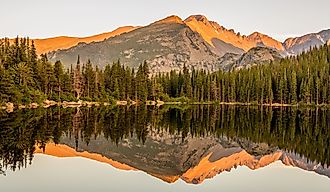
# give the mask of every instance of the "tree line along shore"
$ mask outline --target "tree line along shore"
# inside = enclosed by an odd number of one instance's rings
[[[213,72],[191,69],[184,65],[182,71],[173,71],[166,73],[150,74],[147,62],[141,63],[137,69],[131,68],[123,65],[118,61],[107,65],[101,70],[89,60],[84,63],[79,62],[81,57],[77,56],[77,63],[66,69],[60,61],[53,63],[49,61],[46,54],[38,56],[33,41],[30,44],[28,38],[16,38],[13,44],[7,39],[0,40],[0,106],[4,108],[14,105],[18,108],[42,106],[46,107],[54,105],[66,106],[126,104],[180,104],[184,103],[197,104],[209,104],[213,103],[222,104],[256,105],[273,106],[329,106],[330,102],[330,47],[326,45],[316,48],[297,56],[292,56],[267,64],[254,66],[228,72],[219,71]]]

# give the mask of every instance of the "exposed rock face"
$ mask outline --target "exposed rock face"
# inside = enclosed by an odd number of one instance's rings
[[[273,48],[280,51],[285,51],[285,49],[282,44],[282,43],[264,34],[262,34],[258,32],[255,32],[253,33],[247,37],[250,41],[252,41],[256,43],[256,46],[260,46]]]
[[[217,54],[221,56],[228,52],[232,53],[241,54],[244,52],[244,48],[243,44],[247,43],[249,42],[241,42],[236,34],[229,30],[227,30],[219,25],[215,22],[209,21],[205,16],[199,15],[194,15],[189,17],[183,22],[188,26],[194,31],[200,34],[204,40],[208,43]],[[239,43],[234,43],[237,41]]]
[[[257,48],[253,48],[246,53],[244,53],[236,63],[234,67],[237,68],[246,68],[250,67],[254,65],[261,64],[270,63],[268,62],[273,61],[281,59],[283,57],[275,50],[263,47],[255,47]]]
[[[216,45],[214,41],[219,40],[217,41],[222,41],[229,44],[247,51],[253,47],[262,46],[268,47],[276,49],[280,51],[285,51],[282,43],[266,35],[256,32],[248,36],[243,36],[239,33],[235,33],[234,30],[229,30],[224,27],[219,25],[216,21],[209,21],[205,16],[201,15],[192,15],[185,20],[185,23],[193,30],[201,34],[202,37],[210,44],[216,47]],[[241,53],[236,51],[232,51],[232,53]]]
[[[243,67],[261,63],[265,60],[268,61],[273,59],[269,58],[261,59],[260,55],[252,56],[250,50],[256,47],[263,47],[272,49],[278,51],[281,55],[285,56],[290,54],[295,55],[307,50],[312,46],[319,46],[328,42],[330,37],[330,30],[325,30],[318,33],[309,34],[302,37],[291,38],[282,43],[262,33],[255,32],[248,36],[242,35],[231,29],[227,29],[213,21],[209,21],[204,15],[193,15],[184,20],[176,16],[171,16],[148,25],[137,29],[132,27],[113,34],[106,40],[97,42],[85,41],[79,41],[79,44],[62,47],[69,49],[54,51],[48,55],[51,61],[61,60],[67,67],[76,63],[77,56],[80,55],[83,62],[90,58],[93,64],[97,64],[101,68],[105,65],[113,62],[119,60],[127,66],[135,68],[142,62],[147,61],[150,65],[151,73],[166,72],[173,70],[182,70],[184,63],[188,68],[203,69],[210,71],[214,71],[219,69],[230,70],[231,63],[225,59],[218,59],[224,55],[224,58],[231,57],[235,54],[239,55],[246,53],[250,58],[243,59],[244,63],[238,63],[236,67]],[[266,53],[261,57],[268,57]],[[228,53],[232,55],[225,55]]]
[[[307,51],[310,50],[311,47],[318,47],[327,43],[328,40],[329,42],[330,36],[330,29],[326,30],[324,30],[318,33],[313,33],[305,35],[300,37],[292,38],[287,39],[283,44],[288,53],[291,54],[296,55],[302,53],[303,51]]]
[[[49,57],[52,61],[60,60],[67,66],[76,62],[77,55],[80,55],[81,61],[86,62],[88,57],[92,62],[102,67],[119,59],[124,65],[135,68],[141,63],[146,60],[149,64],[151,72],[167,72],[171,70],[179,70],[183,68],[184,64],[191,68],[213,70],[215,62],[218,56],[204,40],[199,34],[194,32],[177,17],[172,16],[152,24],[118,36],[106,40],[101,42],[96,42],[88,44],[79,44],[79,45],[66,50],[61,50],[50,54]]]
[[[224,71],[228,71],[237,69],[248,68],[254,65],[262,64],[266,64],[272,61],[280,60],[282,57],[280,53],[274,49],[272,49],[264,47],[256,47],[251,49],[247,52],[242,55],[228,54],[219,59],[218,67]]]
[[[240,58],[242,55],[232,53],[228,53],[226,54],[222,57],[219,59],[218,64],[218,68],[223,70],[224,71],[228,71],[232,70],[235,64]]]

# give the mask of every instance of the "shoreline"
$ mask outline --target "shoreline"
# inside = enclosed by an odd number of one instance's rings
[[[58,102],[50,100],[46,100],[42,103],[16,104],[9,102],[4,104],[0,106],[0,110],[5,110],[9,113],[15,110],[26,109],[36,109],[41,107],[44,108],[49,108],[55,106],[66,108],[92,107],[109,106],[121,106],[142,105],[151,106],[174,105],[212,105],[243,106],[267,107],[275,107],[273,108],[284,107],[293,107],[300,108],[298,107],[321,108],[330,108],[329,104],[289,104],[273,103],[269,104],[265,103],[263,104],[251,103],[229,102],[210,102],[212,101],[204,102],[188,102],[172,101],[174,102],[168,101],[166,102],[158,100],[156,101],[149,100],[144,102],[138,101],[124,101],[118,100],[113,103],[109,102],[84,101],[80,100],[76,102],[72,102],[64,101]]]

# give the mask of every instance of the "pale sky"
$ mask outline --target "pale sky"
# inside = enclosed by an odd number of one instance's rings
[[[146,25],[154,21],[170,15],[177,15],[184,19],[190,15],[197,14],[203,14],[211,20],[217,21],[221,25],[229,29],[233,28],[237,32],[247,35],[255,31],[267,34],[279,40],[283,40],[287,37],[296,36],[312,32],[318,32],[324,29],[330,29],[330,0],[314,0],[310,1],[300,0],[227,0],[225,1],[217,0],[108,0],[0,0],[0,37],[28,36],[31,38],[43,38],[57,36],[87,36],[97,34],[114,30],[118,27],[127,25],[140,26]]]

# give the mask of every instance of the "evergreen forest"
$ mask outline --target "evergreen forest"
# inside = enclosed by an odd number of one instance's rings
[[[78,54],[77,62],[69,67],[64,67],[60,60],[53,63],[49,61],[46,54],[38,56],[33,42],[26,38],[17,38],[12,42],[7,39],[0,40],[0,103],[10,102],[19,103],[41,102],[47,99],[57,101],[75,101],[79,100],[90,101],[112,101],[116,100],[137,101],[157,100],[168,101],[233,103],[266,104],[297,104],[326,105],[330,104],[330,47],[326,45],[316,48],[312,48],[309,52],[305,52],[298,56],[292,56],[264,65],[257,65],[249,68],[227,72],[220,71],[216,72],[211,72],[200,70],[190,70],[184,65],[182,72],[172,71],[168,73],[150,74],[147,62],[141,63],[137,69],[132,69],[123,65],[119,61],[106,65],[103,70],[89,60],[85,63],[81,63]]]

